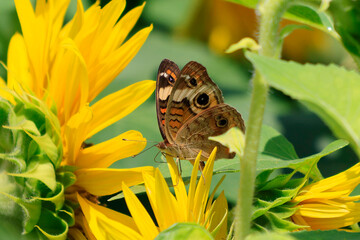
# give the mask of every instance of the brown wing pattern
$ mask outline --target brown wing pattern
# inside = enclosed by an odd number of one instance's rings
[[[178,132],[175,141],[179,144],[191,149],[203,149],[203,157],[207,158],[216,145],[218,149],[216,158],[233,158],[236,153],[230,153],[228,148],[217,142],[207,139],[211,136],[217,136],[223,134],[232,127],[237,127],[245,133],[245,125],[240,113],[237,112],[237,110],[230,106],[225,104],[219,104],[219,105],[209,108],[199,114],[186,123]]]
[[[185,66],[180,73],[177,81],[176,81],[170,96],[165,118],[165,130],[166,136],[171,142],[175,139],[179,130],[185,123],[198,114],[205,110],[215,106],[224,102],[221,91],[208,75],[205,67],[196,62],[192,61]]]
[[[156,107],[158,123],[161,134],[164,140],[166,139],[165,128],[165,114],[167,110],[167,106],[170,94],[177,79],[180,73],[179,67],[173,62],[165,58],[161,63],[158,70],[156,86]]]

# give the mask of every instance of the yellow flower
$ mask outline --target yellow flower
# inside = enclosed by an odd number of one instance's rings
[[[175,223],[186,222],[193,222],[202,225],[218,239],[226,238],[227,218],[228,209],[226,199],[223,191],[213,203],[214,194],[217,189],[224,178],[220,180],[210,197],[208,197],[210,188],[216,151],[214,150],[208,160],[203,171],[202,175],[197,183],[197,176],[201,153],[199,153],[194,165],[192,173],[188,193],[182,178],[180,177],[177,166],[171,157],[167,157],[168,164],[174,187],[175,197],[170,191],[164,178],[157,168],[153,173],[143,172],[146,190],[157,224],[154,223],[147,211],[137,198],[135,194],[128,188],[127,183],[123,182],[123,190],[126,202],[132,217],[131,217],[109,210],[104,211],[105,208],[94,204],[84,199],[79,200],[86,218],[90,220],[89,224],[96,238],[104,238],[106,233],[109,238],[113,236],[121,236],[125,239],[152,239]],[[114,222],[114,225],[104,231],[102,223],[110,219]]]
[[[349,196],[353,190],[357,187],[360,182],[360,163],[359,163],[349,169],[334,176],[324,179],[304,187],[292,201],[296,203],[298,209],[292,217],[293,222],[299,225],[308,226],[303,229],[312,230],[323,230],[338,229],[355,224],[360,221],[360,203],[355,201],[360,201],[360,196]]]
[[[61,165],[75,166],[76,183],[65,191],[67,199],[74,200],[85,198],[94,199],[93,195],[97,196],[113,194],[121,190],[121,183],[125,182],[129,186],[143,182],[143,172],[153,172],[152,167],[144,167],[129,169],[107,169],[111,164],[117,160],[131,156],[141,151],[145,146],[145,140],[139,132],[132,130],[126,132],[114,138],[93,146],[86,147],[85,141],[103,129],[129,114],[147,99],[152,93],[155,87],[155,82],[148,80],[136,83],[103,98],[90,106],[89,104],[127,65],[139,50],[152,30],[152,25],[139,31],[126,41],[125,40],[141,14],[144,4],[131,10],[120,19],[119,18],[126,5],[126,0],[113,0],[101,9],[98,1],[84,12],[81,0],[77,0],[77,11],[73,18],[63,27],[64,17],[70,0],[59,1],[55,0],[38,0],[34,11],[30,0],[14,0],[22,30],[22,35],[17,33],[11,39],[8,52],[8,66],[7,87],[21,93],[25,91],[44,101],[47,105],[57,116],[60,123],[63,149],[63,157]],[[5,81],[0,78],[0,86],[5,85]],[[123,138],[141,141],[123,141]],[[1,92],[2,96],[6,97],[6,92]],[[72,229],[73,234],[80,233]]]

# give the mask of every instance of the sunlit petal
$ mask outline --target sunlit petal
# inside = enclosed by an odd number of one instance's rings
[[[227,231],[227,224],[226,219],[228,206],[226,198],[223,191],[222,191],[218,198],[214,201],[212,210],[212,214],[211,219],[207,228],[210,232],[217,231],[215,240],[216,239],[223,239],[226,237]]]
[[[173,184],[176,196],[177,203],[178,215],[177,217],[179,222],[185,222],[187,219],[187,194],[185,186],[180,174],[178,170],[178,167],[172,157],[167,157],[167,161],[172,180],[172,184]]]
[[[143,239],[138,232],[133,220],[128,216],[120,213],[95,204],[85,199],[78,195],[78,199],[79,203],[89,225],[92,232],[97,239]]]
[[[145,1],[142,5],[131,10],[124,16],[123,16],[115,26],[108,39],[108,40],[102,48],[102,50],[101,54],[99,58],[101,59],[105,59],[108,55],[110,53],[113,51],[122,44],[125,39],[139,18],[142,12],[145,5]]]
[[[76,165],[81,168],[104,168],[108,167],[113,163],[118,160],[132,156],[138,153],[143,150],[146,145],[146,139],[142,137],[141,133],[137,131],[131,130],[109,140],[81,150],[76,160]],[[125,141],[124,139],[127,139],[131,141]]]
[[[76,114],[72,116],[65,127],[64,133],[65,141],[65,145],[67,148],[67,152],[64,153],[67,160],[63,162],[63,164],[74,165],[76,161],[76,158],[81,147],[86,138],[86,135],[88,131],[88,124],[91,120],[93,118],[93,114],[89,106],[85,106]]]
[[[189,187],[188,196],[188,202],[187,206],[189,206],[188,211],[188,221],[195,221],[198,219],[194,219],[195,213],[193,212],[194,208],[195,191],[196,189],[197,175],[200,161],[201,155],[201,151],[200,151],[195,161],[192,171]]]
[[[158,209],[159,215],[158,222],[159,226],[161,229],[165,229],[169,227],[173,224],[177,222],[178,211],[178,208],[176,200],[170,191],[165,180],[158,169],[156,169],[155,172],[155,194],[157,203],[162,207]]]
[[[203,177],[200,178],[196,188],[194,200],[194,205],[193,207],[195,216],[198,216],[197,222],[204,218],[204,211],[206,204],[205,204],[208,198],[208,196],[210,189],[212,177],[212,172],[214,164],[217,148],[214,148],[206,163],[205,167],[203,171]]]
[[[123,193],[124,193],[127,206],[134,220],[137,224],[140,232],[144,238],[145,239],[153,239],[157,236],[158,232],[158,230],[150,216],[147,212],[146,210],[133,192],[123,183],[122,185]]]
[[[23,37],[17,32],[11,39],[9,45],[7,63],[8,61],[8,77],[7,79],[9,88],[19,92],[23,89],[25,90],[29,90],[33,91],[33,84],[30,72],[29,71],[30,66],[28,60],[27,51]],[[22,89],[18,88],[21,86]]]
[[[141,30],[135,34],[127,41],[120,47],[114,51],[111,55],[107,56],[104,60],[98,67],[89,69],[89,76],[91,76],[90,82],[93,86],[90,91],[90,98],[91,100],[97,95],[124,69],[137,53],[140,49],[150,33],[153,27],[151,26]]]
[[[153,92],[155,88],[155,81],[146,80],[131,85],[125,88],[107,96],[95,103],[91,108],[94,114],[92,121],[90,122],[89,129],[91,129],[86,138],[89,138],[101,130],[124,117],[130,113],[150,97]]]
[[[94,195],[100,196],[113,194],[122,190],[121,183],[124,182],[127,186],[131,186],[143,183],[143,178],[142,176],[143,172],[153,172],[153,167],[148,166],[146,167],[142,167],[127,169],[119,169],[97,168],[85,168],[77,170],[75,173],[77,177],[76,185],[84,189],[88,192]]]

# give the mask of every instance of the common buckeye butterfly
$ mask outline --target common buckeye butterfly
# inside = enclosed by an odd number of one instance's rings
[[[206,161],[215,146],[218,148],[216,159],[227,158],[234,158],[235,152],[230,152],[228,148],[217,142],[208,139],[208,137],[221,135],[231,128],[236,126],[245,133],[245,125],[240,113],[234,108],[224,103],[224,101],[221,91],[208,75],[205,67],[198,63],[193,61],[187,63],[181,71],[175,63],[165,58],[159,66],[156,85],[156,106],[159,129],[164,141],[156,145],[161,151],[168,155],[181,159],[194,160],[201,149],[202,151],[201,161]]]

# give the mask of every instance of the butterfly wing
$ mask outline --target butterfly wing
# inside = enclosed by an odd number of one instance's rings
[[[209,108],[197,115],[189,121],[188,121],[180,128],[175,140],[180,145],[185,147],[188,151],[187,155],[192,158],[198,154],[199,150],[202,150],[202,156],[207,159],[215,146],[218,148],[216,158],[233,158],[236,153],[229,152],[228,148],[217,142],[207,139],[211,136],[217,136],[223,134],[232,127],[237,127],[245,133],[245,127],[244,122],[240,113],[238,113],[236,109],[226,104],[220,104]]]
[[[192,61],[185,65],[185,66],[180,73],[178,79],[175,83],[169,99],[165,119],[165,133],[169,141],[174,141],[179,130],[186,122],[198,114],[209,108],[213,107],[224,102],[221,91],[216,84],[212,81],[208,75],[205,67],[196,62]]]
[[[178,78],[180,71],[179,67],[173,62],[165,58],[161,63],[158,70],[156,86],[156,109],[159,129],[162,136],[164,140],[166,139],[165,128],[165,114],[167,110],[167,106],[170,94],[176,81]]]

